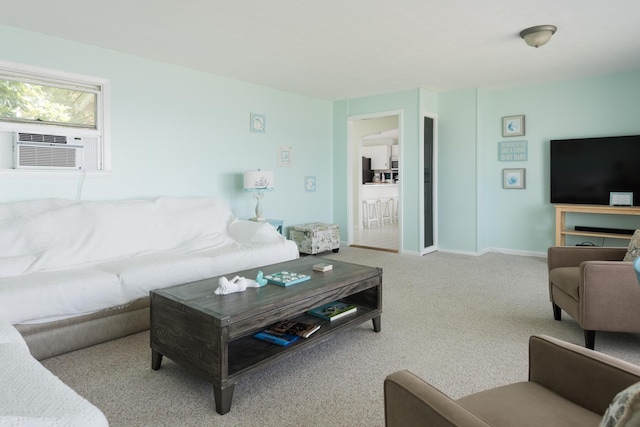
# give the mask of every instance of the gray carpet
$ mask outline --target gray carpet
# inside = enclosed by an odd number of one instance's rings
[[[354,248],[342,248],[339,253],[322,257],[384,268],[382,332],[374,333],[370,322],[336,335],[325,344],[297,354],[237,384],[230,413],[223,416],[215,413],[211,386],[166,358],[159,372],[150,369],[149,333],[145,332],[43,361],[46,367],[103,411],[113,426],[384,426],[383,384],[386,374],[407,368],[454,398],[502,384],[527,380],[527,338],[533,334],[546,334],[583,346],[583,331],[565,314],[562,322],[554,321],[549,300],[545,259],[491,253],[478,257],[441,253],[420,257]],[[640,334],[597,333],[595,349],[640,365]]]

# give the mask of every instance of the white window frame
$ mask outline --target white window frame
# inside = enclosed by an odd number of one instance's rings
[[[0,131],[7,132],[21,132],[65,135],[70,134],[97,138],[101,146],[98,170],[88,171],[53,171],[44,169],[38,170],[0,169],[0,174],[21,175],[44,177],[56,177],[69,176],[76,177],[80,174],[87,175],[99,175],[111,173],[111,152],[110,81],[107,79],[55,70],[23,64],[0,61],[0,78],[32,79],[44,84],[48,82],[53,84],[57,83],[87,85],[98,87],[96,102],[96,129],[59,125],[0,121]]]

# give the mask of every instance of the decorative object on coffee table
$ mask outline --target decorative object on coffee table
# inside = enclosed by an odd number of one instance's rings
[[[265,285],[267,281],[262,278],[263,274],[261,270],[257,276],[257,280],[248,279],[243,277],[237,276],[234,277],[230,280],[223,276],[219,278],[218,283],[218,288],[213,292],[217,295],[225,295],[238,292],[243,292],[249,287],[257,288]]]
[[[266,279],[271,283],[282,286],[288,286],[310,280],[311,276],[304,274],[293,272],[286,271],[282,271],[271,274],[265,276]]]

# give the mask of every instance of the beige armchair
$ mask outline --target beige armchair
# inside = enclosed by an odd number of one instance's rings
[[[573,318],[585,332],[585,347],[594,349],[596,331],[640,333],[640,289],[632,262],[623,262],[627,248],[585,247],[565,247],[557,246],[548,248],[549,293],[555,320],[561,321],[561,309]]]
[[[389,375],[384,382],[385,422],[387,427],[406,427],[419,426],[442,427],[446,426],[485,427],[573,426],[578,427],[598,426],[609,405],[618,393],[640,380],[640,367],[588,349],[546,336],[532,336],[529,341],[529,377],[527,382],[520,382],[491,389],[453,400],[426,382],[407,371],[399,371]]]

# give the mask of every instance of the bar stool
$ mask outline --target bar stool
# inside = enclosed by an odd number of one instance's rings
[[[380,218],[381,223],[383,226],[386,220],[391,224],[393,224],[393,200],[390,198],[384,198],[379,200],[380,206],[380,213],[381,211]]]
[[[399,199],[398,197],[394,197],[392,198],[393,202],[393,218],[395,223],[398,223],[399,219],[399,211],[400,207],[399,204]]]
[[[371,223],[375,223],[376,225],[380,225],[380,217],[379,213],[378,200],[372,199],[362,200],[363,208],[363,226],[367,228],[371,228]]]

